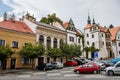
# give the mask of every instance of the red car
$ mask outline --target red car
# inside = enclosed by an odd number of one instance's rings
[[[79,74],[82,73],[98,73],[100,69],[100,66],[94,63],[87,63],[81,66],[76,67],[74,68],[74,72],[79,73]]]
[[[79,64],[75,61],[68,61],[63,64],[66,66],[77,66]]]

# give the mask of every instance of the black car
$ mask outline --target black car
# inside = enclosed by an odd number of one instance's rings
[[[50,63],[44,63],[42,64],[37,66],[36,68],[39,70],[52,70],[53,68],[52,64]]]

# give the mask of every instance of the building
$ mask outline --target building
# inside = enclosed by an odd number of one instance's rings
[[[120,26],[116,27],[111,27],[110,30],[112,43],[112,46],[115,57],[120,57]]]
[[[62,30],[60,26],[57,27],[53,25],[49,25],[41,22],[35,21],[34,17],[30,16],[30,15],[28,12],[23,18],[23,20],[31,29],[36,35],[36,42],[40,42],[43,43],[46,49],[46,50],[50,48],[56,48],[54,47],[60,48],[60,45],[65,42],[66,42],[66,32],[62,27]],[[37,58],[36,61],[36,66],[43,63],[56,61],[65,62],[66,59],[64,58],[59,58],[55,59],[48,57],[50,56],[44,55],[42,56]]]
[[[6,68],[14,69],[19,68],[30,68],[32,67],[30,63],[26,64],[25,61],[22,60],[22,58],[18,53],[19,51],[25,44],[30,43],[34,44],[36,43],[35,40],[36,37],[34,33],[24,22],[18,21],[15,20],[15,15],[13,14],[10,19],[7,19],[7,13],[5,13],[3,17],[3,21],[0,21],[0,46],[5,46],[7,43],[15,52],[16,53],[12,55],[5,63],[6,65],[6,63],[8,64],[3,67]]]
[[[114,57],[114,52],[113,54],[112,46],[111,37],[110,30],[108,29],[104,26],[105,27],[101,26],[99,25],[101,24],[96,24],[95,20],[93,18],[93,22],[91,24],[91,20],[89,15],[88,17],[87,24],[84,29],[84,33],[85,47],[89,47],[93,46],[97,49],[99,50],[98,53],[98,59],[101,58],[105,58],[103,59]],[[94,53],[89,53],[89,57],[92,58],[94,58]]]
[[[63,25],[63,26],[67,33],[67,44],[76,44],[82,46],[83,42],[82,44],[82,38],[81,37],[83,36],[81,31],[78,29],[76,29],[72,19],[70,19],[69,22],[65,22]]]

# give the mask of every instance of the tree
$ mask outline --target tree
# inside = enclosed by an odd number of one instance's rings
[[[38,58],[36,57],[41,56],[45,53],[45,49],[44,46],[40,43],[36,45],[28,44],[22,47],[22,48],[19,53],[20,53],[20,55],[24,58],[28,59],[32,59],[32,69],[33,67],[34,58]]]
[[[80,50],[80,46],[74,45],[76,44],[72,45],[64,44],[62,50],[64,54],[65,57],[66,55],[66,59],[72,59],[72,58],[77,56],[77,57],[81,55],[82,51]]]
[[[88,58],[88,53],[90,50],[90,48],[88,47],[86,47],[82,50],[86,52],[86,58]]]
[[[56,17],[56,14],[54,13],[50,15],[49,13],[47,17],[41,17],[43,18],[39,21],[47,24],[52,24],[53,26],[53,22],[59,22],[62,26],[63,22],[60,18]]]
[[[3,69],[3,65],[6,64],[5,62],[7,58],[12,57],[10,56],[15,53],[14,52],[9,46],[10,45],[5,45],[7,46],[0,46],[0,59],[2,67]]]
[[[51,57],[52,58],[56,59],[57,58],[63,57],[63,54],[61,49],[59,48],[52,48],[47,51],[47,55]]]

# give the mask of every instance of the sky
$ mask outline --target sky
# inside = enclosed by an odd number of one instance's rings
[[[56,13],[56,16],[60,18],[63,22],[68,22],[71,17],[73,21],[76,28],[80,29],[82,32],[85,27],[87,23],[88,13],[90,16],[92,22],[93,18],[94,18],[96,23],[98,23],[102,26],[107,26],[107,27],[111,24],[113,24],[115,27],[120,26],[120,0],[0,0],[0,21],[1,19],[2,21],[4,12],[7,12],[9,16],[9,17],[14,13],[16,17],[16,18],[20,18],[22,14],[23,15],[28,12],[36,18],[37,18],[38,22],[42,17],[46,17],[49,14]]]

